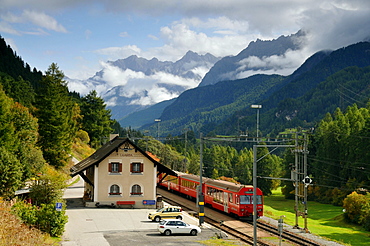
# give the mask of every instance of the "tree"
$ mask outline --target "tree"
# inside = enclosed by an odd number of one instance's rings
[[[46,204],[51,204],[55,205],[55,202],[62,200],[63,190],[67,187],[66,183],[67,179],[67,175],[57,171],[56,169],[51,166],[48,166],[43,173],[39,175],[35,181],[31,185],[32,190],[29,196],[32,198],[33,204],[37,205]]]
[[[15,128],[15,131],[13,136],[16,142],[14,152],[16,154],[17,158],[21,164],[23,172],[22,181],[25,181],[33,177],[38,173],[42,172],[45,165],[45,161],[43,157],[41,149],[37,147],[38,133],[38,126],[37,119],[31,114],[27,108],[18,103],[14,103],[12,107],[12,116],[11,120]]]
[[[100,147],[104,142],[104,138],[108,138],[108,136],[113,130],[111,127],[112,123],[111,116],[111,111],[107,109],[103,99],[97,96],[97,92],[94,90],[80,100],[82,101],[81,105],[81,113],[83,116],[82,122],[82,126],[83,130],[87,131],[90,137],[90,145],[95,148]]]
[[[0,85],[0,140],[1,144],[0,149],[0,196],[9,197],[13,195],[15,190],[18,189],[21,183],[21,178],[22,174],[21,165],[19,161],[14,153],[15,145],[15,141],[14,134],[15,130],[14,125],[11,119],[12,117],[11,109],[13,101],[5,95],[5,94]]]
[[[78,106],[69,95],[67,85],[65,81],[63,72],[59,70],[58,66],[54,63],[52,63],[46,72],[46,75],[42,78],[41,86],[38,92],[36,103],[36,114],[39,120],[39,132],[40,136],[38,144],[42,149],[45,158],[48,163],[56,167],[62,167],[66,165],[69,159],[72,144],[79,127],[80,112]]]
[[[263,177],[280,177],[281,171],[281,165],[282,161],[279,157],[269,154],[268,149],[266,148],[258,148],[257,155],[257,159],[260,160],[257,164],[257,175]],[[276,188],[277,184],[271,179],[267,179],[261,178],[262,179],[258,179],[258,187],[262,190],[264,195],[271,195],[272,193],[272,189]]]
[[[22,174],[21,165],[15,155],[8,150],[4,147],[0,145],[0,196],[3,196],[7,198],[14,196],[15,191],[20,187]]]

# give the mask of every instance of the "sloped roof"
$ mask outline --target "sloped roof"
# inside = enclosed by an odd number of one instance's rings
[[[122,145],[128,146],[128,144],[133,146],[135,150],[141,153],[157,166],[157,171],[171,175],[178,176],[174,171],[160,163],[151,155],[142,150],[131,141],[130,139],[126,138],[115,137],[115,138],[111,140],[105,144],[99,149],[87,158],[81,161],[75,165],[70,169],[71,173],[70,175],[73,177],[84,171],[88,168],[94,165],[97,165],[107,157],[114,151],[118,150]]]

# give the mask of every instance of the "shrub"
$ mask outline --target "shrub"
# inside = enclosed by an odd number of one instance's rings
[[[30,227],[22,223],[22,221],[15,215],[11,213],[11,207],[9,203],[1,200],[0,197],[0,246],[11,245],[34,246],[34,245],[43,246],[56,245],[46,233],[41,232],[35,228]]]
[[[359,194],[357,192],[353,192],[345,198],[343,202],[343,206],[345,209],[345,216],[348,221],[364,226],[365,229],[370,230],[370,196],[369,194],[365,195]]]
[[[47,233],[52,236],[60,236],[63,234],[65,225],[68,221],[68,217],[65,213],[65,207],[64,205],[62,211],[57,211],[54,204],[43,204],[39,207],[34,205],[28,204],[22,201],[18,201],[12,208],[15,214],[17,214],[22,221],[30,226],[33,226],[38,229],[42,231]]]

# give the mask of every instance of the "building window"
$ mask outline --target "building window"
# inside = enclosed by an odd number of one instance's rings
[[[130,168],[130,172],[133,173],[142,173],[143,171],[143,163],[131,163]]]
[[[122,163],[116,162],[111,162],[113,163],[109,163],[109,165],[108,169],[109,173],[121,173],[122,171]]]
[[[109,195],[121,195],[120,188],[118,185],[114,184],[115,185],[110,186],[110,190]]]
[[[142,195],[141,186],[136,184],[132,186],[131,191],[131,195]]]

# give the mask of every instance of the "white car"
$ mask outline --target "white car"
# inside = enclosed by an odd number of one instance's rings
[[[193,236],[196,236],[199,232],[200,234],[201,230],[198,226],[192,225],[186,223],[181,220],[175,219],[166,219],[164,220],[163,220],[159,223],[157,228],[160,233],[165,235],[168,236],[172,234],[189,234]]]

